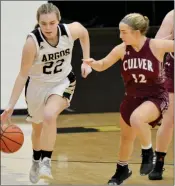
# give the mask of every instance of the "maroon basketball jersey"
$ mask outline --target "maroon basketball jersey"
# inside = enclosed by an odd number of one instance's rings
[[[163,63],[158,61],[154,55],[153,54],[149,46],[150,39],[148,37],[140,51],[136,52],[132,46],[126,46],[126,51],[123,61],[122,59],[121,72],[124,81],[125,89],[126,94],[132,96],[138,97],[153,96],[157,96],[160,92],[165,91],[164,82],[165,81],[163,67]]]
[[[168,53],[166,57],[165,66],[165,73],[166,77],[174,80],[174,53]]]

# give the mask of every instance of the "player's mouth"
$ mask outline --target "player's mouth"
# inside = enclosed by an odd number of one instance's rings
[[[48,35],[52,34],[52,32],[44,32]]]

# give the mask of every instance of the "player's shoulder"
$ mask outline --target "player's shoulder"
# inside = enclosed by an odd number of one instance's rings
[[[113,51],[118,57],[119,55],[122,60],[126,51],[126,47],[125,43],[122,43],[114,47],[112,51]]]
[[[39,29],[39,27],[38,27],[36,28],[35,28],[28,34],[27,39],[30,38],[32,40],[34,40],[32,41],[36,43],[34,44],[38,43],[36,44],[40,46],[41,43],[44,42],[43,38],[41,36]]]
[[[127,47],[125,43],[123,41],[119,46],[121,50],[126,50],[126,46]]]
[[[170,11],[167,13],[167,15],[172,16],[174,16],[174,9]]]
[[[68,24],[67,23],[67,27],[68,27],[70,31],[81,30],[82,28],[85,29],[85,28],[80,22],[74,21],[76,22],[72,22]]]
[[[28,35],[28,37],[27,37],[23,47],[23,51],[28,52],[30,52],[32,54],[33,53],[34,54],[35,52],[35,55],[37,50],[37,46],[35,42],[35,41],[32,36]]]
[[[170,11],[165,15],[164,21],[168,22],[174,20],[174,9]]]
[[[114,50],[116,50],[116,52],[124,53],[126,50],[126,44],[124,42],[114,47]]]
[[[67,24],[68,29],[70,32],[71,37],[72,35],[72,40],[74,41],[79,38],[81,37],[79,36],[86,32],[87,33],[88,33],[87,29],[80,23],[75,21],[76,22],[74,22]]]
[[[66,24],[68,27],[76,27],[82,25],[80,22],[76,21]]]

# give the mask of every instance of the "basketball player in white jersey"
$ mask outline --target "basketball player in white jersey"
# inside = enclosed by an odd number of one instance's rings
[[[61,18],[60,13],[57,7],[49,2],[40,6],[37,12],[37,19],[39,27],[32,31],[28,36],[22,52],[21,68],[14,85],[10,100],[4,112],[2,113],[1,118],[2,123],[6,123],[11,117],[15,105],[22,92],[22,91],[26,83],[25,96],[26,94],[26,101],[28,109],[28,114],[27,121],[31,122],[33,127],[32,134],[33,158],[33,163],[30,172],[30,179],[32,183],[37,183],[39,179],[45,177],[52,178],[51,169],[51,156],[53,151],[56,138],[56,120],[58,115],[69,106],[71,100],[73,95],[76,83],[75,75],[72,71],[71,63],[73,46],[76,39],[79,39],[82,48],[83,58],[90,58],[90,45],[88,31],[80,23],[76,22],[69,24],[59,24]],[[86,64],[82,64],[81,68],[83,77],[86,78],[91,71],[91,67]]]
[[[174,58],[173,53],[169,53],[166,58],[165,65],[165,71],[166,79],[165,84],[166,82],[166,87],[169,93],[169,105],[168,110],[164,113],[162,123],[157,132],[156,143],[156,152],[155,150],[156,158],[156,162],[155,166],[153,170],[149,175],[149,179],[152,180],[160,180],[163,178],[162,175],[163,173],[164,159],[168,150],[168,146],[170,145],[173,135],[174,121]],[[173,40],[174,38],[174,10],[170,10],[172,11],[168,12],[163,20],[161,25],[155,37],[155,38],[162,39],[168,39]]]

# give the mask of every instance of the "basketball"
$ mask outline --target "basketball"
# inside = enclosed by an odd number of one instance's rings
[[[1,151],[5,153],[12,153],[16,152],[22,147],[24,140],[24,136],[23,132],[17,125],[13,124],[11,125],[2,125],[1,128]]]

